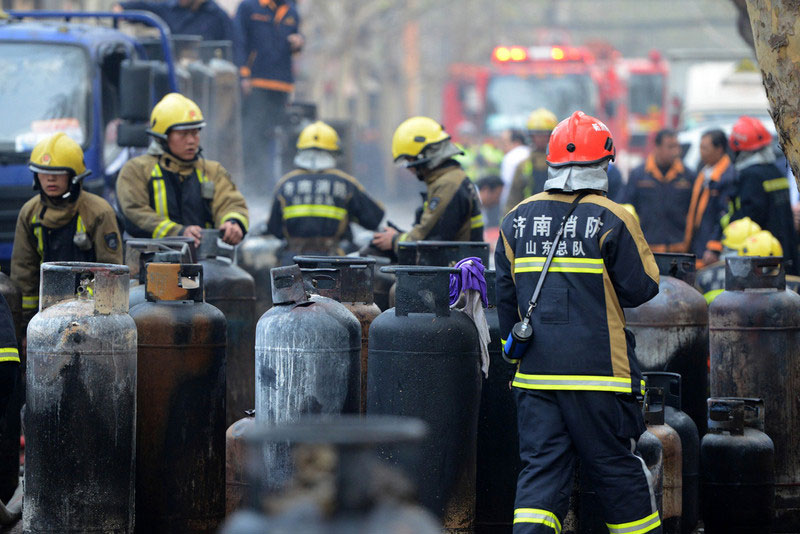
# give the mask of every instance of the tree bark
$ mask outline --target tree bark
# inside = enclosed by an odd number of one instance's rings
[[[800,0],[746,0],[754,40],[756,56],[762,72],[763,81],[771,109],[770,113],[777,129],[780,143],[794,174],[796,182],[800,185]]]

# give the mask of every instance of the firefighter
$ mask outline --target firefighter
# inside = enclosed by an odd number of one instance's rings
[[[698,261],[698,268],[716,262],[719,258],[722,248],[721,240],[722,232],[721,220],[728,210],[730,191],[733,186],[735,177],[733,165],[726,151],[728,143],[725,133],[720,130],[711,130],[702,135],[700,145],[701,160],[704,165],[698,174],[693,187],[689,210],[686,217],[685,240],[686,250],[695,255]]]
[[[532,195],[541,192],[547,178],[548,168],[546,160],[546,150],[551,132],[558,122],[556,115],[544,108],[539,108],[531,113],[527,120],[527,128],[530,138],[531,148],[529,157],[517,166],[506,201],[505,212],[511,211],[518,203]]]
[[[771,232],[781,244],[784,253],[786,273],[798,274],[797,234],[794,228],[789,193],[789,182],[785,175],[775,164],[776,157],[771,145],[772,137],[760,120],[743,115],[734,125],[729,139],[730,147],[734,152],[734,165],[737,175],[737,187],[732,220],[748,216],[763,229]]]
[[[685,242],[686,224],[686,215],[689,210],[693,184],[692,175],[683,164],[680,158],[680,146],[674,131],[665,129],[655,133],[655,147],[644,163],[631,171],[627,185],[621,197],[621,203],[629,203],[633,205],[641,217],[641,228],[653,252],[686,252],[687,246]]]
[[[200,130],[205,124],[201,110],[193,101],[177,93],[169,93],[153,108],[148,133],[153,139],[147,153],[128,161],[120,171],[116,186],[118,201],[126,220],[126,229],[133,237],[156,238],[181,235],[192,237],[198,245],[202,238],[202,229],[219,228],[222,240],[234,246],[241,241],[248,229],[248,211],[244,198],[232,182],[229,174],[218,162],[202,159],[199,138]]]
[[[526,199],[505,216],[496,248],[497,294],[501,338],[508,340],[509,332],[525,313],[552,247],[554,258],[531,316],[533,336],[517,367],[512,383],[517,405],[522,466],[517,485],[513,530],[515,534],[559,533],[569,505],[575,459],[579,458],[599,499],[610,534],[662,532],[649,472],[642,459],[632,453],[645,426],[637,397],[643,394],[643,379],[634,351],[633,337],[626,329],[622,308],[639,306],[658,294],[659,275],[655,260],[633,215],[604,195],[608,186],[605,169],[616,153],[607,125],[578,111],[554,128],[548,146],[548,176],[543,192]],[[563,219],[563,238],[555,248],[553,244]]]
[[[384,207],[368,195],[362,185],[353,177],[335,168],[336,164],[335,156],[340,150],[340,140],[335,130],[324,122],[318,121],[305,127],[299,135],[296,146],[298,150],[294,162],[298,168],[282,177],[276,186],[274,199],[268,225],[268,232],[287,241],[282,263],[290,265],[293,254],[342,255],[339,244],[343,236],[349,232],[349,224],[352,220],[369,230],[376,230],[384,216]]]
[[[428,117],[417,116],[407,119],[395,130],[392,141],[392,150],[394,161],[412,171],[428,187],[423,202],[422,210],[418,211],[413,228],[407,232],[400,232],[393,228],[387,228],[375,234],[372,243],[382,251],[397,250],[397,242],[406,241],[439,240],[448,241],[482,241],[484,226],[480,202],[474,186],[461,167],[453,158],[461,151],[450,141],[450,137],[439,123]]]
[[[18,216],[11,261],[11,279],[20,287],[23,297],[23,312],[26,323],[38,311],[40,263],[56,261],[79,261],[121,264],[123,259],[121,237],[114,210],[104,198],[82,190],[83,179],[90,174],[85,165],[83,152],[79,144],[62,132],[38,142],[32,151],[29,166],[33,174],[33,188],[40,193],[24,204]]]

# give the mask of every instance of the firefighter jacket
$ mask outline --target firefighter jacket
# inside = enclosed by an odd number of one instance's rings
[[[724,155],[715,165],[705,167],[699,172],[694,184],[689,208],[686,218],[685,238],[684,242],[687,251],[695,255],[700,260],[706,250],[721,252],[722,227],[721,220],[727,212],[735,175],[734,168],[728,155]]]
[[[299,16],[292,2],[280,0],[243,0],[239,5],[234,20],[234,58],[242,77],[251,79],[252,87],[289,93],[293,91],[294,78],[292,70],[292,51],[287,38],[292,34],[299,33]]]
[[[786,262],[785,269],[788,274],[800,274],[797,248],[798,244],[797,233],[794,227],[789,194],[789,182],[784,173],[771,163],[759,163],[742,168],[738,173],[735,211],[731,221],[748,216],[764,229],[770,231],[781,244]]]
[[[64,261],[77,261],[122,264],[123,260],[121,236],[114,210],[103,198],[82,190],[76,201],[60,200],[56,201],[39,194],[24,204],[18,215],[11,261],[11,278],[20,287],[23,298],[23,311],[27,320],[38,311],[40,266],[41,262]]]
[[[643,391],[643,381],[635,353],[633,335],[625,329],[625,319],[622,308],[639,306],[658,294],[659,273],[654,258],[634,217],[619,205],[598,194],[590,194],[582,199],[568,220],[532,316],[533,338],[513,380],[513,386],[524,389],[605,391],[640,395]],[[498,309],[501,339],[507,339],[513,325],[523,317],[560,223],[575,198],[574,194],[544,192],[524,200],[504,218],[495,252]]]
[[[432,171],[425,179],[427,189],[422,210],[417,212],[415,224],[410,231],[397,235],[394,243],[396,252],[398,242],[407,241],[437,240],[448,241],[482,241],[484,224],[479,197],[473,184],[457,162],[450,160]]]
[[[622,202],[632,204],[639,216],[643,233],[652,250],[656,252],[686,252],[686,246],[684,242],[685,236],[686,215],[689,209],[693,183],[692,175],[678,158],[664,175],[659,169],[651,153],[644,164],[631,171]]]
[[[548,176],[548,166],[546,162],[546,154],[538,152],[532,152],[529,158],[520,163],[516,168],[507,199],[505,213],[511,210],[518,204],[525,199],[543,191],[544,185]]]
[[[271,213],[268,223],[268,232],[277,237],[287,239],[290,249],[299,252],[326,252],[336,254],[341,237],[348,231],[350,221],[355,222],[369,230],[376,230],[384,215],[384,207],[368,195],[362,185],[353,177],[334,168],[315,172],[298,169],[284,176],[277,185]]]
[[[14,390],[18,368],[20,363],[17,340],[15,334],[15,328],[9,307],[4,297],[0,294],[0,419],[2,419],[7,407],[9,398]]]
[[[181,161],[166,153],[156,153],[152,151],[127,162],[120,171],[116,185],[118,201],[126,221],[126,229],[132,236],[142,238],[160,238],[182,234],[185,226],[196,225],[202,228],[217,228],[227,221],[236,222],[246,234],[249,224],[248,211],[244,198],[232,182],[229,173],[217,162],[200,158],[190,162]]]

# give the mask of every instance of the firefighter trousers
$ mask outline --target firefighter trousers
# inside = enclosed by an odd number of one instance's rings
[[[518,478],[513,529],[514,534],[560,534],[562,522],[568,511],[576,456],[580,460],[600,501],[610,534],[641,534],[662,532],[649,472],[643,460],[632,452],[637,438],[645,429],[640,407],[634,398],[601,391],[550,391],[515,389],[518,417],[522,469]]]

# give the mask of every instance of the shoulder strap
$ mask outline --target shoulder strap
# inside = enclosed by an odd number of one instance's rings
[[[560,226],[555,236],[551,247],[531,298],[529,304],[525,319],[529,320],[533,310],[536,306],[542,286],[553,259],[556,250],[564,230],[565,224],[568,219],[582,199],[590,193],[584,191],[577,196],[562,219]]]

